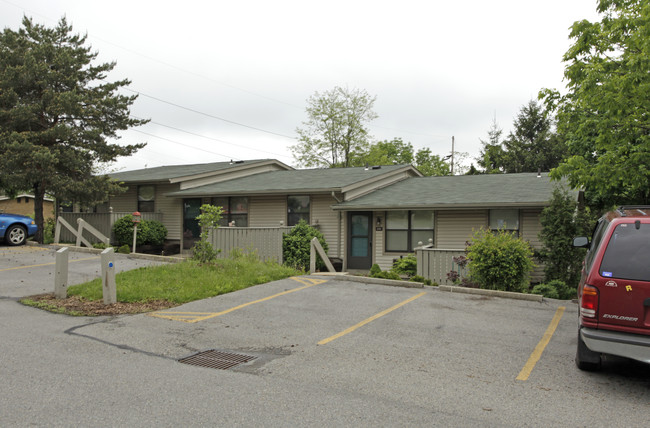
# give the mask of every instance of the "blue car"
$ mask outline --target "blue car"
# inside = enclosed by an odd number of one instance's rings
[[[10,246],[15,246],[24,244],[28,238],[36,234],[38,228],[33,219],[29,217],[21,215],[0,213],[0,238],[4,238],[5,243]]]

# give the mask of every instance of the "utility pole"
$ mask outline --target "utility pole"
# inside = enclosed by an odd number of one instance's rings
[[[451,174],[453,177],[454,173],[454,149],[455,139],[453,135],[452,138],[452,142],[451,161]]]

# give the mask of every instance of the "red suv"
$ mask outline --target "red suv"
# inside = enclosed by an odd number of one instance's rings
[[[650,206],[636,206],[634,207],[622,207],[603,216],[598,222],[590,243],[587,237],[575,238],[573,245],[577,247],[585,247],[589,249],[583,264],[582,276],[578,288],[580,311],[576,365],[583,370],[596,370],[600,368],[602,354],[618,355],[650,364]]]

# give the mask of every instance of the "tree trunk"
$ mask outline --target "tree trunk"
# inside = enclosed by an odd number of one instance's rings
[[[41,244],[43,243],[44,231],[44,226],[43,205],[45,193],[45,190],[42,182],[34,184],[34,209],[35,221],[38,227],[38,229],[34,239]]]

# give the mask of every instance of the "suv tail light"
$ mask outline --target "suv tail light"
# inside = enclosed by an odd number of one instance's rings
[[[598,289],[590,285],[585,284],[582,291],[580,312],[581,316],[588,318],[595,318],[598,310],[599,300],[599,296]]]

